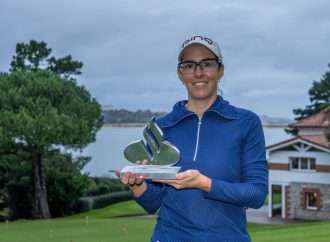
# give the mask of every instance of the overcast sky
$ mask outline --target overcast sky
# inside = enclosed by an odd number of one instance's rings
[[[261,115],[293,118],[292,109],[308,104],[308,92],[313,80],[319,80],[328,68],[327,65],[330,61],[330,0],[292,0],[288,1],[274,0],[182,0],[178,1],[168,0],[89,0],[0,0],[0,71],[7,71],[17,42],[27,42],[32,39],[46,41],[53,50],[53,54],[59,57],[69,54],[84,63],[83,73],[79,78],[79,83],[86,86],[102,105],[111,105],[115,108],[140,109],[148,108],[157,111],[169,111],[177,100],[186,99],[186,92],[176,75],[177,54],[180,45],[186,38],[196,34],[208,36],[218,41],[222,49],[225,67],[225,75],[221,83],[222,95],[234,105],[250,109]]]

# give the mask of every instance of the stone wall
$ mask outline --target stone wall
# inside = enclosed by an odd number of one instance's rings
[[[288,202],[287,206],[288,208],[288,212],[287,214],[289,219],[295,219],[318,220],[326,220],[330,219],[330,185],[323,184],[307,183],[290,183],[290,185],[288,188],[288,196],[287,198]],[[317,209],[306,209],[305,198],[305,192],[314,192],[318,196]]]

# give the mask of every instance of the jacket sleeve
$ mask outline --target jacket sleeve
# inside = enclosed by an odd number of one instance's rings
[[[136,198],[136,202],[142,206],[148,213],[152,214],[154,213],[160,208],[163,186],[162,184],[154,183],[150,180],[146,180],[147,186],[147,188],[145,192],[140,196]]]
[[[268,171],[265,150],[265,141],[261,122],[257,115],[253,114],[252,119],[251,117],[244,136],[242,144],[241,163],[241,181],[236,183],[229,182],[216,179],[212,179],[212,183],[210,192],[205,192],[203,196],[209,199],[219,200],[223,202],[231,203],[238,206],[245,207],[258,208],[262,206],[266,197],[268,188]]]

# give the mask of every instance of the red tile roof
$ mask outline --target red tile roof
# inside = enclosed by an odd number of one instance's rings
[[[312,143],[320,145],[324,147],[330,148],[330,144],[327,140],[326,136],[324,135],[303,135],[305,136],[300,136],[303,140],[312,142]]]
[[[305,128],[320,128],[324,130],[328,127],[330,126],[330,106],[320,112],[309,117],[300,120],[294,123],[289,125],[289,127],[296,128],[298,129],[298,136],[295,136],[291,138],[275,144],[268,146],[267,149],[274,148],[291,142],[299,139],[310,143],[316,145],[320,146],[327,149],[330,149],[330,141],[329,143],[325,135],[326,134],[312,135],[299,135],[299,130],[301,130]]]
[[[300,120],[296,122],[289,125],[289,127],[298,128],[324,128],[329,126],[330,124],[330,106],[318,113],[310,116],[306,118]]]

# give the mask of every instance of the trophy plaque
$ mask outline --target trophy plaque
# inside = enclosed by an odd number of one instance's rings
[[[144,140],[141,140],[130,142],[124,150],[124,155],[126,159],[135,164],[133,165],[126,166],[120,171],[121,175],[122,175],[128,172],[134,173],[142,176],[148,179],[175,179],[177,173],[180,169],[180,167],[174,166],[180,159],[180,151],[173,145],[164,139],[163,133],[155,121],[155,118],[152,118],[146,125],[143,131]],[[146,165],[137,165],[135,161],[142,161],[147,160],[148,161]]]

